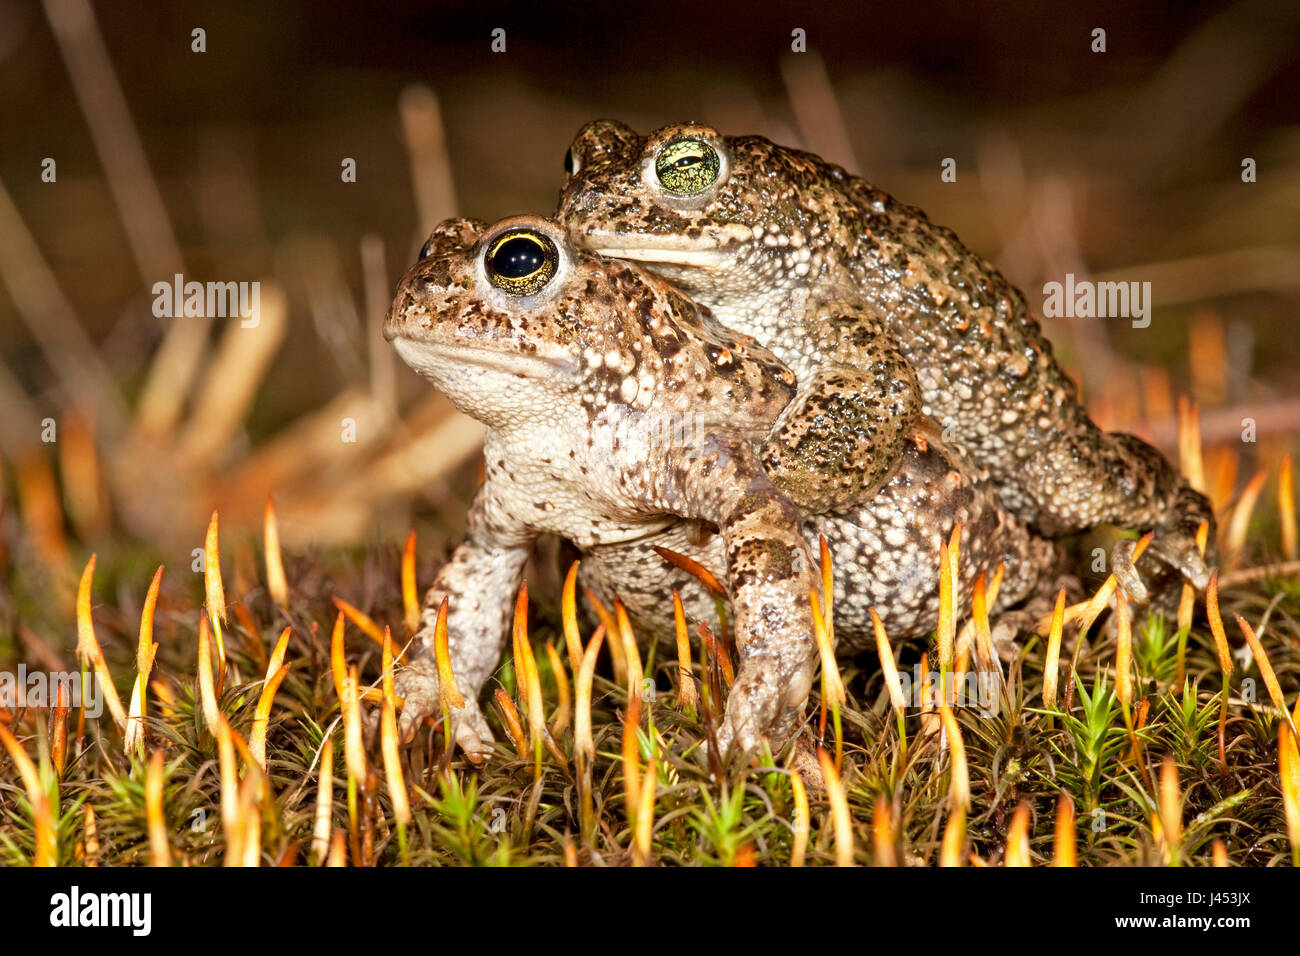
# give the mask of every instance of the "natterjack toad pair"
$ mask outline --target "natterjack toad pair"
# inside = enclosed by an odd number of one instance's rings
[[[707,127],[675,126],[645,138],[607,121],[586,126],[572,147],[557,221],[522,216],[495,224],[453,219],[439,227],[400,284],[384,330],[405,361],[486,426],[486,480],[471,509],[467,536],[429,591],[412,662],[399,676],[406,728],[437,706],[431,630],[437,606],[447,596],[451,660],[467,706],[453,715],[455,740],[470,754],[486,753],[491,737],[476,700],[505,647],[514,595],[534,540],[543,532],[564,536],[582,551],[584,583],[605,599],[621,598],[642,633],[671,633],[673,587],[681,591],[690,616],[707,618],[712,606],[695,581],[660,558],[653,545],[688,554],[724,578],[732,605],[738,666],[720,739],[744,751],[788,736],[803,711],[816,661],[808,590],[821,587],[813,555],[819,533],[829,540],[836,569],[836,636],[850,651],[863,645],[874,605],[892,635],[905,638],[931,629],[938,606],[938,543],[961,521],[965,594],[976,572],[1006,564],[998,608],[1023,600],[1056,562],[1049,536],[1106,522],[1158,532],[1152,550],[1200,585],[1206,573],[1193,541],[1210,508],[1154,450],[1132,437],[1102,434],[1089,420],[1018,292],[948,232],[836,167],[758,138],[723,138]],[[1115,568],[1132,594],[1143,592],[1130,563]]]

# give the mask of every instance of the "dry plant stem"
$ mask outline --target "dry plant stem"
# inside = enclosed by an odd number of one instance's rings
[[[1220,581],[1222,587],[1235,587],[1273,578],[1283,578],[1300,576],[1300,560],[1295,560],[1269,565],[1263,565],[1235,570],[1222,575]]]
[[[119,435],[125,430],[128,413],[120,392],[89,336],[76,318],[76,311],[64,294],[4,185],[0,181],[0,277],[26,327],[38,344],[45,359],[81,407],[93,409],[108,433]],[[3,395],[8,415],[28,404],[20,386],[6,377]],[[19,445],[37,441],[38,429],[28,427],[12,439],[7,429],[0,434],[6,436],[6,451],[16,455]],[[31,421],[37,420],[33,411]]]

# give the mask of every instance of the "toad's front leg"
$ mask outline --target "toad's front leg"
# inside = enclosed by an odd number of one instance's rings
[[[439,712],[439,686],[434,648],[435,624],[440,605],[445,597],[449,603],[447,623],[449,659],[464,706],[452,707],[450,718],[454,740],[472,759],[490,754],[493,738],[477,701],[484,685],[500,660],[509,631],[514,599],[535,536],[507,519],[505,510],[495,504],[491,482],[481,489],[469,513],[466,541],[459,545],[426,594],[420,627],[409,652],[409,664],[396,674],[396,692],[404,698],[401,725],[402,736],[409,737],[423,717]]]
[[[838,513],[864,504],[889,479],[899,462],[905,440],[921,417],[921,399],[916,377],[883,319],[870,310],[835,301],[809,303],[802,320],[808,332],[797,394],[777,419],[760,452],[763,466],[779,488],[806,513]]]
[[[758,750],[765,735],[777,743],[788,737],[800,718],[810,689],[817,655],[813,633],[810,590],[820,578],[812,572],[813,558],[800,531],[801,517],[794,505],[768,478],[747,442],[725,435],[709,434],[698,452],[686,453],[676,472],[682,481],[673,490],[684,499],[676,505],[688,516],[716,523],[724,543],[738,664],[718,742],[724,754],[732,744],[740,754]]]

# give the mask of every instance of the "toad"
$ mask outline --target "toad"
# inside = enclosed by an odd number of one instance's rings
[[[557,214],[575,243],[592,251],[645,264],[710,309],[724,325],[755,337],[795,372],[801,387],[818,396],[824,380],[861,371],[855,343],[892,335],[909,371],[893,371],[900,382],[915,381],[920,411],[941,424],[945,436],[991,473],[1001,504],[1043,534],[1055,537],[1105,524],[1155,533],[1150,552],[1202,589],[1209,573],[1194,540],[1201,521],[1214,522],[1210,505],[1158,451],[1133,435],[1104,432],[1090,419],[1022,295],[996,269],[923,213],[820,158],[755,136],[723,136],[707,125],[671,125],[644,137],[615,121],[596,121],[580,130],[565,159],[566,179]],[[1145,600],[1149,591],[1132,565],[1133,540],[1125,538],[1112,551],[1112,569],[1132,599]],[[898,440],[889,435],[842,451],[847,460],[891,450]]]
[[[439,605],[448,598],[449,659],[466,703],[451,715],[454,740],[470,755],[486,755],[493,739],[477,701],[508,640],[513,603],[533,543],[543,533],[568,538],[582,554],[581,580],[599,595],[623,599],[640,634],[672,637],[672,590],[679,590],[691,618],[709,617],[714,605],[697,580],[660,558],[655,545],[683,553],[713,570],[728,591],[738,665],[718,737],[745,753],[788,736],[801,718],[817,662],[809,589],[821,589],[815,548],[825,534],[836,566],[835,633],[844,651],[870,645],[869,607],[876,607],[893,636],[904,638],[931,630],[938,606],[938,546],[959,520],[963,526],[962,593],[979,570],[1006,565],[997,608],[1007,607],[1031,592],[1055,548],[997,505],[988,477],[945,446],[932,423],[922,420],[909,431],[881,487],[864,502],[826,514],[801,510],[764,464],[765,456],[781,471],[781,445],[773,434],[799,434],[800,422],[782,416],[795,395],[794,376],[772,353],[724,326],[680,291],[637,264],[577,249],[554,221],[523,215],[494,224],[456,218],[440,225],[399,284],[384,333],[404,360],[446,394],[459,409],[486,424],[485,479],[469,512],[467,534],[428,591],[410,662],[398,675],[405,733],[439,704],[432,636]]]

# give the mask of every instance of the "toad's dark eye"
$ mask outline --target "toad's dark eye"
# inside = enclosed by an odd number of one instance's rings
[[[555,245],[548,237],[532,231],[514,230],[505,233],[492,242],[485,257],[485,271],[493,285],[510,294],[523,296],[535,294],[543,289],[554,276],[558,268],[559,256]]]
[[[577,173],[579,169],[579,163],[571,147],[566,153],[564,161],[564,171],[566,175],[571,177]]]
[[[432,253],[433,249],[433,241],[431,237],[421,248],[419,255],[419,261],[429,257]]]
[[[655,171],[660,183],[668,193],[680,196],[695,195],[709,188],[718,178],[720,167],[720,159],[716,150],[706,141],[695,139],[682,139],[668,144],[659,152],[655,162]]]

